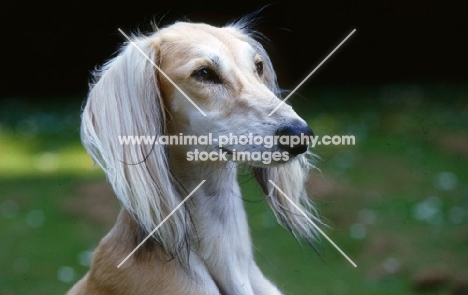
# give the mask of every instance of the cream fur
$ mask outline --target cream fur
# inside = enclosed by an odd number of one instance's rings
[[[237,180],[237,163],[232,161],[187,162],[185,155],[187,151],[197,148],[206,151],[217,150],[216,146],[119,145],[118,135],[168,135],[175,134],[206,135],[209,131],[215,136],[225,135],[231,132],[241,135],[251,133],[261,135],[273,135],[280,125],[293,121],[305,123],[286,103],[271,116],[267,116],[280,102],[280,92],[270,59],[261,45],[254,40],[245,23],[235,23],[219,29],[208,25],[181,22],[156,31],[152,35],[134,37],[136,44],[206,113],[206,118],[131,44],[125,45],[119,54],[96,73],[82,117],[82,141],[88,152],[104,171],[122,205],[122,210],[115,226],[101,242],[95,252],[90,272],[67,294],[173,294],[278,295],[282,293],[261,273],[254,260],[247,221]],[[315,212],[305,190],[310,164],[304,153],[284,163],[273,163],[267,166],[256,162],[247,162],[265,194],[266,199],[279,221],[297,237],[309,239],[314,237],[314,229],[281,194],[275,191],[268,180],[273,180],[284,192],[313,217]],[[207,182],[120,268],[116,267],[149,232],[153,230],[203,179]],[[222,80],[220,84],[203,82],[193,76],[194,71],[204,67],[213,68]],[[267,151],[264,147],[234,145],[226,148],[239,151]],[[256,65],[263,62],[263,73],[256,72]],[[270,151],[280,150],[276,145]]]

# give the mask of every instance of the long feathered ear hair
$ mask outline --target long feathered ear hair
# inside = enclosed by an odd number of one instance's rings
[[[251,170],[254,177],[259,184],[267,201],[279,223],[290,231],[296,239],[304,238],[312,245],[314,245],[314,241],[318,238],[316,228],[306,219],[308,218],[317,223],[321,223],[316,210],[306,192],[306,183],[308,179],[310,169],[314,168],[313,161],[315,157],[309,150],[307,153],[299,155],[289,162],[279,166],[267,168],[261,167],[252,167]],[[268,88],[279,98],[281,98],[281,91],[278,85],[276,75],[268,55],[262,45],[254,39],[259,34],[250,29],[253,20],[249,17],[240,20],[232,24],[233,27],[240,30],[250,36],[249,41],[250,45],[258,51],[262,56],[264,63],[264,72],[265,82]],[[270,180],[274,182],[284,193],[282,193],[271,184]],[[297,206],[295,206],[286,198],[288,198]],[[304,212],[307,218],[304,218]]]
[[[95,82],[92,86],[82,114],[81,137],[86,150],[104,171],[122,205],[131,215],[146,233],[153,231],[172,210],[182,201],[181,194],[176,186],[168,165],[166,148],[162,145],[121,145],[118,136],[159,136],[165,133],[165,115],[163,99],[158,85],[157,70],[132,44],[127,44],[116,57],[103,66],[101,70],[95,72]],[[182,245],[188,241],[186,237],[191,223],[187,221],[187,209],[181,206],[156,232],[153,237],[169,253],[176,255]],[[158,44],[154,38],[140,37],[135,39],[135,43],[154,63],[158,64],[159,56]]]

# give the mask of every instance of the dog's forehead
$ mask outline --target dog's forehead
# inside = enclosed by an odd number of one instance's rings
[[[165,28],[159,32],[162,45],[167,44],[169,48],[173,49],[182,48],[187,52],[202,53],[207,50],[214,52],[219,51],[226,53],[230,51],[234,54],[242,54],[253,55],[257,51],[249,44],[250,37],[234,27],[215,27],[210,25],[197,23],[185,23],[181,22]]]

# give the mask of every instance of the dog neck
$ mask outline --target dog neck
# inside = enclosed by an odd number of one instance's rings
[[[226,245],[226,241],[231,241],[228,248],[222,251],[238,251],[230,253],[244,253],[244,259],[252,259],[251,245],[246,215],[239,185],[237,179],[237,164],[230,161],[192,161],[187,166],[186,153],[171,154],[170,163],[171,171],[184,188],[186,196],[205,179],[205,182],[193,194],[187,205],[195,227],[196,236],[191,237],[196,243],[199,255],[205,260],[213,259],[211,251],[221,244]],[[223,257],[233,256],[227,254]],[[211,231],[205,231],[208,227]]]

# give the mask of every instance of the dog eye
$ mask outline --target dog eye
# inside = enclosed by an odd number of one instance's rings
[[[259,61],[255,63],[256,69],[257,72],[259,76],[262,76],[263,74],[263,62],[261,61]]]
[[[221,79],[217,73],[213,70],[209,68],[205,67],[200,69],[196,70],[192,73],[192,77],[199,80],[203,82],[208,82],[218,84],[222,83]]]

